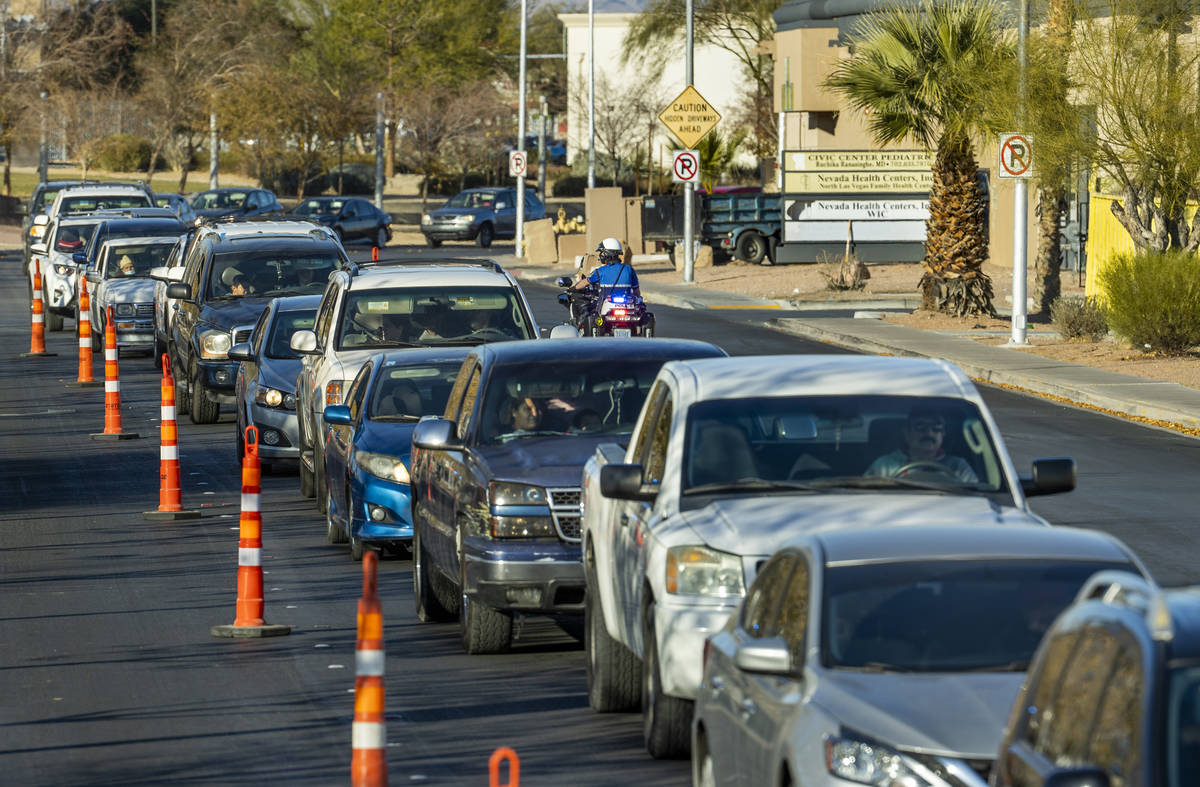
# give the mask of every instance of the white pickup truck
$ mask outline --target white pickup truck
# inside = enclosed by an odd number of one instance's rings
[[[669,362],[661,368],[626,447],[602,443],[584,468],[582,537],[586,587],[586,663],[590,706],[599,711],[643,709],[645,744],[654,757],[682,756],[688,751],[693,701],[700,682],[706,636],[724,624],[765,560],[793,534],[820,528],[889,524],[1047,523],[1029,510],[1025,497],[1071,490],[1076,483],[1073,459],[1035,459],[1032,478],[1019,478],[990,414],[973,384],[957,367],[939,360],[847,355],[724,358]]]

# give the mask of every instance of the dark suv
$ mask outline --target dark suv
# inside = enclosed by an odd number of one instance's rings
[[[179,391],[176,402],[182,411],[190,414],[193,423],[213,423],[218,419],[220,403],[233,404],[238,363],[229,360],[227,353],[232,345],[246,341],[270,298],[322,293],[330,273],[349,265],[345,250],[331,231],[308,222],[284,221],[262,221],[200,227],[186,255],[181,281],[166,285],[166,297],[177,299],[178,309],[168,338],[168,351]]]
[[[206,220],[230,216],[243,217],[255,217],[278,216],[284,214],[284,208],[272,191],[266,189],[225,187],[199,192],[192,198],[191,206],[196,216]]]
[[[699,341],[657,339],[650,341],[602,338],[534,340],[490,343],[474,348],[465,360],[449,396],[444,417],[422,420],[414,431],[410,475],[412,501],[414,598],[419,618],[429,621],[459,616],[463,648],[470,654],[507,650],[512,640],[513,612],[582,614],[585,587],[580,545],[582,468],[600,443],[627,441],[658,369],[668,360],[724,356],[719,347]]]
[[[1125,785],[1176,787],[1195,784],[1200,771],[1200,593],[1196,587],[1163,591],[1141,576],[1123,572],[1101,572],[1087,582],[1072,605],[1055,620],[1043,638],[1009,718],[991,783],[1000,787],[1041,787],[1045,785],[1103,787]]]

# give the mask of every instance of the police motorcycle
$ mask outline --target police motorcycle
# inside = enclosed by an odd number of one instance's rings
[[[642,297],[635,292],[632,286],[623,285],[589,284],[583,288],[576,288],[574,278],[567,276],[557,278],[557,284],[567,290],[558,296],[558,300],[570,313],[569,323],[583,336],[654,337],[655,325],[654,315],[648,310]],[[602,244],[600,250],[602,259],[611,251]]]

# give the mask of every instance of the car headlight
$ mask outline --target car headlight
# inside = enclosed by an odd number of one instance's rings
[[[826,739],[826,762],[829,773],[839,778],[863,784],[880,786],[903,785],[907,787],[924,787],[930,783],[912,770],[899,753],[877,743],[851,738],[842,737]]]
[[[119,317],[132,317],[135,313],[135,308],[133,304],[121,303],[114,306],[115,315]]]
[[[742,565],[739,557],[703,546],[686,545],[673,547],[668,550],[666,562],[666,589],[669,593],[681,595],[736,597],[744,595],[744,585]]]
[[[200,347],[201,357],[205,359],[225,359],[232,343],[230,333],[215,329],[210,329],[200,332]]]
[[[548,506],[548,499],[544,488],[536,486],[516,483],[502,482],[492,482],[489,486],[489,494],[492,505],[505,506],[527,506],[531,505]]]
[[[63,264],[54,264],[54,272],[60,276],[67,276],[72,274],[76,271],[73,265]]]
[[[272,388],[268,386],[258,386],[255,391],[255,402],[260,405],[275,408],[281,408],[290,410],[294,410],[296,401],[295,395],[291,393]]]
[[[453,221],[454,224],[465,225],[470,224],[474,220],[474,216],[470,215],[459,215],[454,218]]]
[[[423,214],[421,218],[421,225],[427,225],[432,223],[432,219],[430,214]]]
[[[408,469],[400,459],[393,456],[360,450],[355,450],[355,459],[357,464],[373,476],[385,480],[399,483],[408,484],[410,480]]]

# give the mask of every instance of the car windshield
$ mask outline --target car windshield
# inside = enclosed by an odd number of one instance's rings
[[[145,277],[149,275],[152,268],[165,265],[175,243],[115,245],[109,246],[104,273],[105,279],[112,278]]]
[[[979,559],[875,563],[832,566],[825,570],[821,656],[826,667],[880,671],[929,672],[994,671],[1025,671],[1045,631],[1061,611],[1069,605],[1084,582],[1098,570],[1138,570],[1129,564],[1088,561],[989,558]]]
[[[202,192],[193,197],[192,206],[196,210],[231,209],[240,208],[248,197],[248,192],[236,191],[234,192]]]
[[[444,412],[447,399],[461,365],[460,359],[419,365],[402,365],[395,362],[387,362],[376,378],[369,405],[368,416],[369,420],[392,421],[418,421],[422,415],[440,414]]]
[[[1192,665],[1171,670],[1166,707],[1165,761],[1167,766],[1167,784],[1171,787],[1188,787],[1195,783],[1196,774],[1200,773],[1200,666]]]
[[[324,291],[329,275],[343,265],[341,258],[333,249],[317,251],[310,249],[290,251],[284,247],[251,253],[242,251],[217,254],[210,268],[209,293],[211,298],[236,298],[248,295],[265,296],[319,294]]]
[[[614,359],[507,365],[494,370],[488,382],[480,411],[481,443],[500,443],[537,436],[579,434],[620,436],[630,434],[651,385],[662,365],[663,360],[640,360]]]
[[[536,338],[515,291],[506,287],[448,287],[444,288],[412,288],[371,290],[349,293],[344,301],[337,349],[410,346],[471,345],[494,341]]]
[[[132,194],[112,195],[64,196],[59,206],[59,213],[74,213],[91,211],[103,209],[124,209],[142,207],[152,207],[150,198],[146,194],[130,193]]]
[[[73,224],[66,226],[61,226],[56,234],[54,245],[54,251],[70,254],[79,251],[83,251],[95,230],[99,222],[88,224]]]
[[[445,207],[456,208],[492,208],[495,202],[499,197],[496,192],[488,191],[476,191],[474,192],[463,192],[453,197],[446,203]]]
[[[291,337],[298,330],[310,330],[314,327],[316,308],[314,309],[276,312],[273,319],[267,344],[266,355],[271,358],[282,359],[296,359],[300,357],[290,346]]]
[[[753,495],[772,490],[902,490],[923,493],[1009,494],[1003,469],[989,429],[974,402],[951,398],[856,395],[830,396],[763,397],[701,401],[689,409],[686,426],[682,492],[686,495],[736,491],[740,486]]]
[[[343,200],[320,200],[312,199],[304,202],[297,206],[293,212],[297,215],[336,215],[341,211],[344,204]]]

